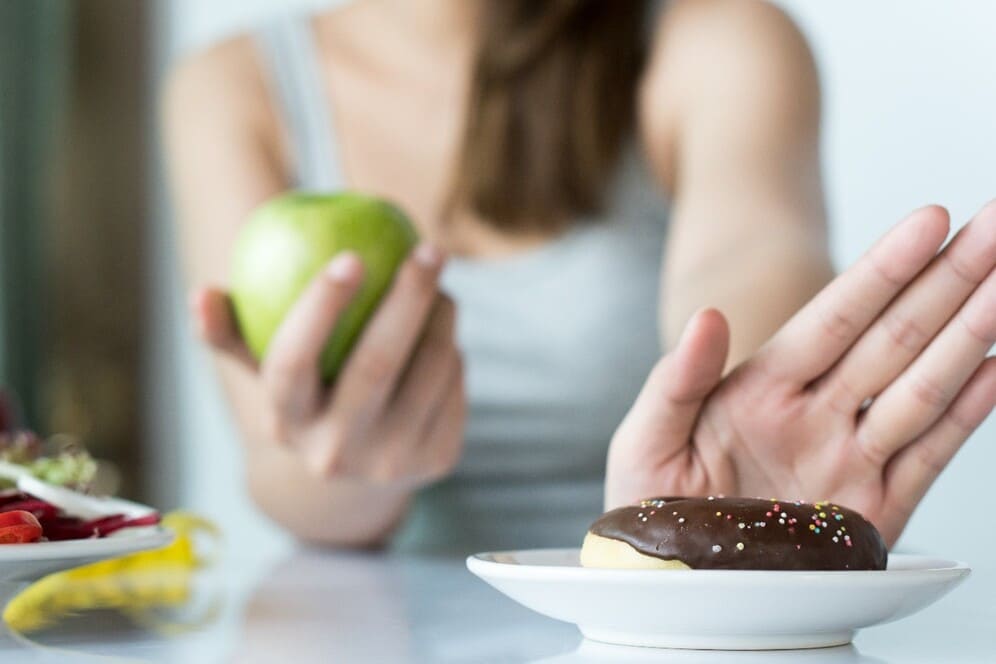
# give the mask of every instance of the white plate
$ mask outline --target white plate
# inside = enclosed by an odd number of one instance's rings
[[[172,542],[174,536],[172,532],[159,527],[126,528],[104,538],[71,540],[25,544],[0,544],[0,582],[21,581],[33,581],[50,573],[135,552],[163,547]]]
[[[626,645],[694,649],[750,650],[824,647],[849,643],[857,629],[897,620],[918,611],[944,595],[969,574],[969,567],[959,562],[923,556],[892,554],[886,571],[847,571],[825,572],[709,570],[625,570],[581,568],[578,548],[480,553],[466,559],[469,570],[512,599],[541,614],[577,625],[585,637],[597,641]]]

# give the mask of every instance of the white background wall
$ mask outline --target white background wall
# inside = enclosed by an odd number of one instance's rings
[[[910,209],[932,201],[947,205],[959,225],[996,193],[996,1],[840,0],[833,2],[785,0],[779,3],[790,11],[810,38],[821,67],[825,93],[825,157],[827,189],[833,222],[833,252],[840,267],[850,263],[877,237]],[[232,514],[241,514],[246,530],[269,532],[258,518],[249,517],[244,506],[236,443],[203,354],[192,344],[185,320],[168,227],[164,221],[155,232],[158,279],[152,298],[168,304],[153,319],[152,452],[161,460],[155,477],[163,500],[193,504],[231,524]],[[991,527],[991,499],[981,498],[991,491],[993,470],[996,466],[996,418],[990,418],[935,486],[906,533],[904,545],[972,560],[989,559],[996,544],[996,527]],[[330,0],[166,0],[161,3],[164,59],[250,25],[287,6],[312,7],[336,3]]]

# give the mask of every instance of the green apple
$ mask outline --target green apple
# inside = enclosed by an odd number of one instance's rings
[[[255,210],[239,235],[234,251],[230,292],[240,331],[249,349],[257,359],[263,358],[270,342],[284,318],[308,284],[338,253],[347,250],[355,252],[364,264],[364,279],[352,302],[341,316],[321,355],[321,375],[327,382],[333,379],[393,279],[394,274],[416,242],[418,236],[408,218],[396,207],[380,199],[355,193],[315,194],[294,192],[277,196]]]

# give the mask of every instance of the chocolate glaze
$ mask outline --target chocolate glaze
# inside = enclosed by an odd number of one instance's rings
[[[856,512],[832,503],[808,503],[752,498],[694,498],[664,497],[645,500],[638,505],[616,509],[604,514],[589,528],[592,534],[625,542],[641,553],[663,559],[681,561],[694,569],[816,570],[880,570],[886,568],[887,548],[875,527]]]

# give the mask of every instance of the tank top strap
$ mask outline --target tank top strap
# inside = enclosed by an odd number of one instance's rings
[[[668,0],[648,0],[646,7],[646,13],[644,21],[644,34],[643,36],[645,45],[649,48],[653,43],[661,16],[668,4]]]
[[[330,190],[344,187],[344,181],[334,132],[329,92],[322,76],[314,26],[310,16],[297,14],[278,15],[255,32],[255,40],[274,105],[288,138],[292,152],[293,183],[296,188],[308,190]]]

